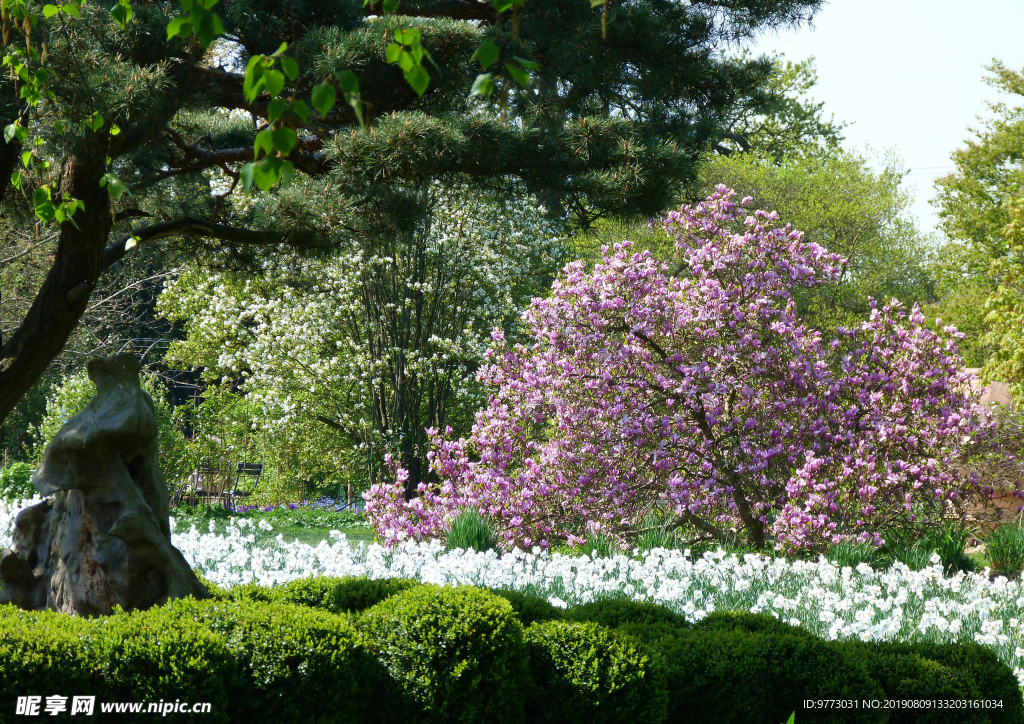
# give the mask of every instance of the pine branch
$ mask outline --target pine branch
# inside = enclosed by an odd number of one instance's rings
[[[169,129],[168,134],[173,141],[183,152],[182,158],[169,163],[170,168],[156,175],[154,182],[175,176],[198,172],[211,167],[219,167],[228,174],[234,176],[238,175],[226,166],[230,163],[246,163],[257,159],[253,147],[218,149],[207,149],[195,144],[187,144],[178,133]],[[318,136],[305,136],[300,138],[298,144],[289,156],[289,160],[300,170],[309,175],[321,175],[328,170],[328,163],[324,154],[318,153],[323,147],[323,142]]]
[[[106,248],[102,256],[101,270],[105,270],[125,256],[130,247],[129,242],[134,239],[136,244],[177,236],[199,236],[217,239],[233,244],[265,246],[278,244],[299,245],[310,244],[316,237],[316,233],[309,231],[286,231],[280,230],[258,231],[237,228],[194,217],[185,217],[178,219],[133,229],[131,233]]]

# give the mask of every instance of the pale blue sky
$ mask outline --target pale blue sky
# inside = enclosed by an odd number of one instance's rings
[[[1016,70],[1024,69],[1024,0],[976,0],[972,3],[949,0],[833,0],[815,16],[813,27],[764,35],[752,49],[756,52],[781,52],[794,61],[815,55],[819,81],[813,94],[838,121],[854,122],[845,131],[847,147],[863,151],[868,144],[879,151],[894,148],[912,172],[906,183],[916,188],[913,211],[924,231],[934,230],[937,219],[928,199],[933,196],[933,179],[953,169],[949,154],[971,135],[966,127],[977,125],[976,117],[987,112],[983,101],[999,99],[997,91],[982,82],[984,67],[995,57]]]

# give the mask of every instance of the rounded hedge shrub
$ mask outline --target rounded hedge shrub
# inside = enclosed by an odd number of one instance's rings
[[[508,601],[520,622],[525,627],[537,622],[563,619],[564,611],[543,598],[527,593],[506,589],[491,589],[492,593]]]
[[[455,588],[421,585],[393,596],[367,610],[359,621],[364,643],[381,661],[408,697],[416,703],[425,721],[449,724],[456,722],[521,722],[523,718],[523,698],[529,679],[522,627],[508,601],[484,590],[468,586]]]
[[[857,709],[803,709],[804,699],[884,699],[884,690],[868,673],[861,662],[848,656],[835,644],[811,637],[745,633],[739,630],[725,631],[674,630],[662,624],[649,626],[631,626],[621,629],[643,640],[664,670],[669,696],[667,721],[718,724],[729,722],[748,724],[781,724],[796,710],[800,724],[819,722],[881,723],[885,721],[885,711]]]
[[[1001,661],[992,650],[974,642],[961,642],[949,644],[845,641],[841,643],[855,656],[860,657],[873,677],[877,679],[890,698],[967,699],[1002,700],[1002,708],[971,710],[946,709],[929,712],[894,712],[893,723],[904,722],[983,722],[1019,724],[1024,721],[1024,704],[1016,678],[1010,668]],[[907,692],[916,692],[913,697]]]
[[[228,685],[232,720],[272,721],[276,724],[315,722],[345,723],[367,721],[373,709],[390,700],[382,695],[387,679],[384,669],[359,645],[359,633],[344,619],[329,613],[286,604],[214,601],[197,602],[192,599],[184,599],[165,606],[165,615],[189,620],[221,637],[236,664],[236,673]]]
[[[667,696],[664,679],[658,666],[653,665],[650,656],[638,642],[619,632],[595,623],[552,621],[529,627],[525,633],[530,655],[530,669],[535,685],[528,702],[528,718],[531,724],[609,724],[621,722],[655,724],[665,719]]]
[[[1,719],[14,714],[18,696],[45,696],[60,692],[83,695],[95,694],[95,683],[92,677],[92,663],[82,645],[92,628],[88,620],[49,612],[31,613],[22,612],[11,605],[0,606],[0,705]]]
[[[390,597],[421,585],[418,581],[398,578],[380,579],[375,580],[359,577],[334,578],[327,577],[294,580],[280,588],[280,601],[327,610],[337,614],[349,612],[358,613],[378,604]]]
[[[178,616],[171,608],[157,607],[146,611],[123,613],[90,621],[90,629],[81,643],[94,672],[102,681],[102,690],[91,692],[99,694],[97,701],[127,702],[142,701],[155,703],[161,701],[208,702],[212,710],[202,717],[214,721],[230,721],[238,702],[229,702],[228,684],[236,674],[237,664],[223,638],[192,619]],[[160,717],[169,721],[192,721],[193,714],[169,714]],[[139,715],[137,721],[154,718],[152,713]]]
[[[742,611],[715,611],[708,615],[696,624],[697,629],[703,631],[734,631],[755,634],[765,634],[799,636],[815,638],[814,634],[801,627],[792,625],[780,620],[769,614],[758,614]]]
[[[668,624],[681,629],[693,628],[683,615],[677,613],[664,606],[648,602],[639,602],[623,599],[610,599],[592,602],[569,608],[565,613],[565,619],[580,622],[592,622],[614,628],[626,625]]]

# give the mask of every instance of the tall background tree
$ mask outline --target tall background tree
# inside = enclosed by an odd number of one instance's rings
[[[747,1],[734,3],[639,0],[592,5],[581,0],[539,3],[416,0],[365,6],[350,0],[238,0],[192,4],[184,16],[171,3],[124,0],[112,8],[93,2],[44,7],[20,0],[4,5],[8,74],[2,84],[6,132],[0,169],[26,196],[5,187],[4,206],[23,225],[57,226],[49,269],[22,320],[5,335],[0,352],[0,417],[4,417],[45,372],[70,338],[106,274],[144,245],[163,241],[163,247],[214,267],[253,271],[286,246],[311,256],[375,250],[416,234],[428,212],[420,190],[434,180],[533,193],[553,216],[583,228],[604,216],[653,215],[696,181],[702,152],[717,141],[737,105],[753,110],[772,102],[770,59],[728,59],[723,50],[761,31],[810,19],[820,0]]]

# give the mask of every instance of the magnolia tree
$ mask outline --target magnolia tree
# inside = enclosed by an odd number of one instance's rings
[[[818,285],[837,276],[844,261],[780,222],[774,212],[750,212],[722,185],[704,203],[666,215],[664,225],[675,238],[680,258],[678,273],[620,243],[588,274],[580,261],[566,266],[548,299],[535,299],[524,316],[533,344],[507,345],[499,331],[478,376],[493,390],[467,439],[432,431],[431,465],[440,484],[419,483],[419,498],[403,501],[408,472],[395,465],[396,483],[375,486],[366,494],[368,515],[385,540],[440,536],[462,508],[473,508],[493,519],[508,545],[543,546],[559,539],[578,544],[591,532],[627,539],[651,513],[670,514],[675,524],[691,526],[713,537],[740,530],[759,548],[772,539],[786,549],[811,549],[846,540],[881,544],[883,532],[908,523],[932,523],[983,490],[956,463],[987,429],[960,363],[955,329],[930,330],[917,307],[908,311],[896,303],[872,310],[868,320],[828,341],[798,319],[791,293],[798,287]]]

